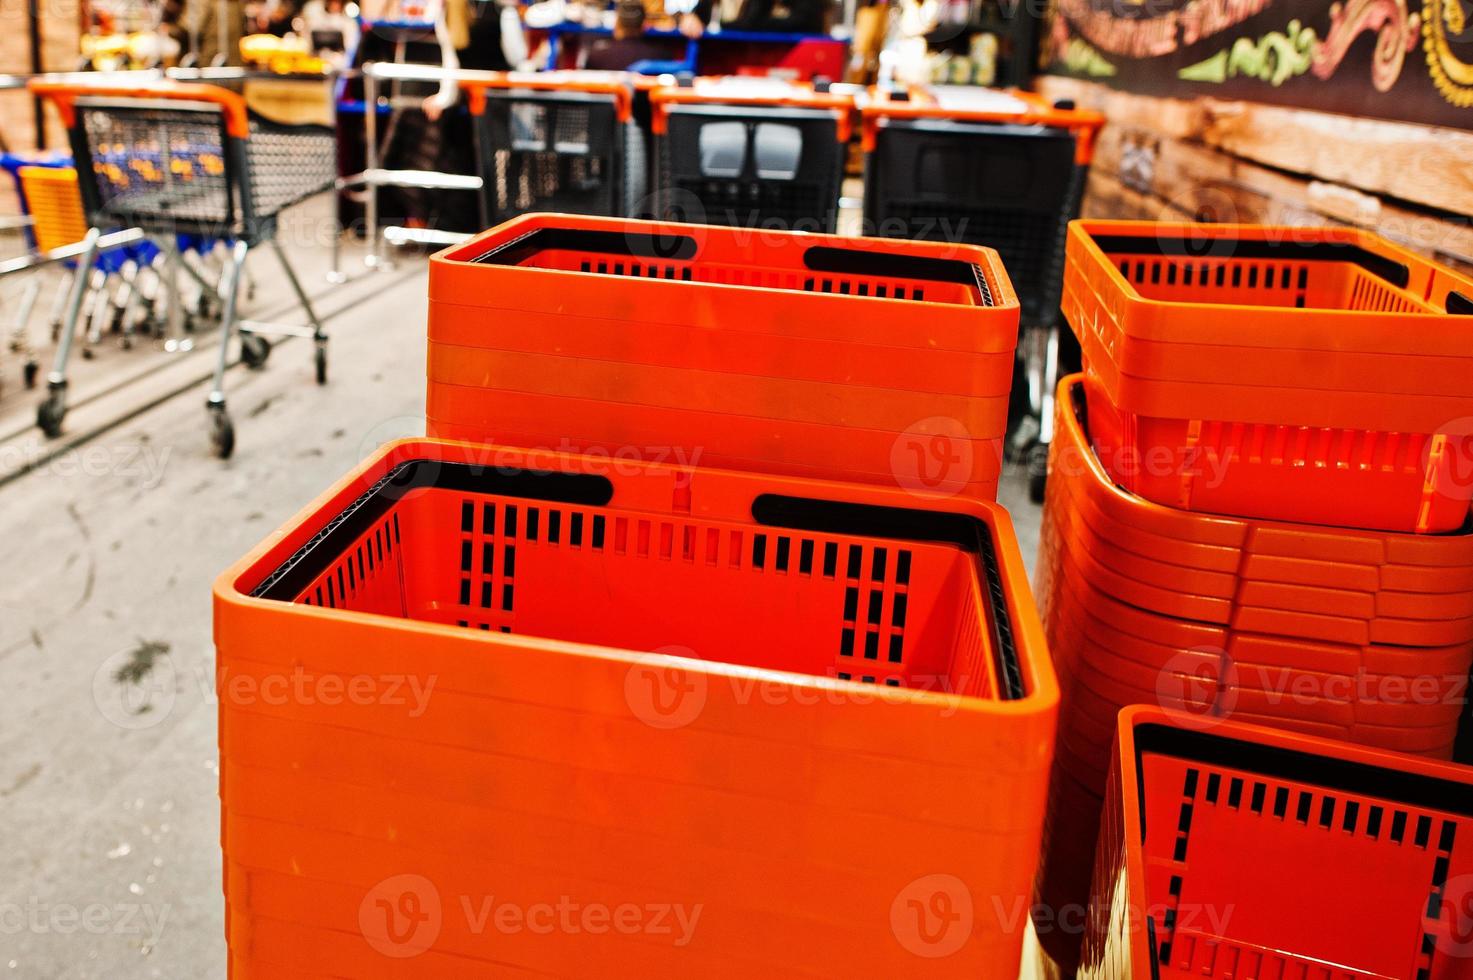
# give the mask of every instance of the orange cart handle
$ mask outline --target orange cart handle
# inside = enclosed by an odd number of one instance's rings
[[[242,139],[249,138],[249,116],[243,96],[215,85],[166,81],[130,85],[82,84],[33,80],[27,86],[33,94],[49,98],[56,106],[64,124],[69,129],[76,127],[75,100],[80,97],[163,99],[214,103],[220,105],[229,135]]]
[[[568,91],[612,95],[615,101],[617,118],[621,123],[629,121],[632,115],[632,93],[628,84],[621,80],[601,80],[560,77],[555,73],[509,72],[488,72],[479,77],[458,82],[468,91],[468,105],[473,115],[483,115],[487,103],[486,89],[526,89],[544,91]]]
[[[866,102],[862,108],[862,142],[865,153],[875,149],[880,121],[885,118],[908,119],[934,118],[971,122],[1041,125],[1070,131],[1076,138],[1075,162],[1082,166],[1091,163],[1098,133],[1105,123],[1104,115],[1093,110],[1059,109],[1033,93],[1009,90],[1008,94],[1025,103],[1028,107],[1024,112],[973,110],[948,108],[929,100],[915,101],[898,101],[883,99]]]
[[[698,87],[679,87],[665,86],[651,91],[651,130],[658,135],[666,134],[668,126],[668,104],[716,104],[828,109],[838,113],[838,142],[846,142],[851,138],[853,130],[852,112],[854,107],[853,99],[846,96],[808,91],[796,91],[790,94],[773,94],[732,92],[732,94],[704,92]]]

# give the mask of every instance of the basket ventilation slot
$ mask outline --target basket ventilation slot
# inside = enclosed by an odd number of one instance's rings
[[[926,301],[925,286],[861,277],[835,276],[805,276],[768,270],[707,265],[699,266],[671,263],[649,263],[583,259],[578,264],[578,272],[625,277],[705,282],[732,285],[786,289],[897,300]]]
[[[911,552],[902,549],[895,552],[896,566],[892,577],[888,572],[891,550],[884,548],[862,548],[856,544],[845,547],[844,568],[845,594],[837,676],[841,679],[897,687],[902,686],[901,677],[888,671],[899,671],[903,666]],[[828,547],[838,550],[831,542]]]
[[[1159,927],[1158,963],[1173,975],[1220,980],[1243,977],[1313,977],[1328,980],[1382,980],[1379,974],[1333,965],[1245,942],[1195,931],[1177,932],[1177,913],[1188,868],[1193,817],[1199,807],[1229,808],[1243,818],[1257,817],[1282,823],[1291,822],[1324,832],[1364,837],[1388,846],[1414,849],[1434,855],[1416,980],[1431,980],[1437,949],[1435,930],[1446,908],[1445,894],[1458,824],[1392,805],[1345,799],[1313,787],[1208,771],[1205,781],[1199,768],[1186,768],[1170,860],[1172,868]]]
[[[467,497],[460,502],[460,524],[455,556],[459,572],[457,605],[466,613],[455,622],[465,628],[511,633],[515,616],[518,562],[523,550],[531,547],[583,549],[642,559],[679,561],[737,572],[827,579],[844,584],[843,610],[836,639],[833,677],[893,687],[906,686],[906,627],[913,553],[908,549],[842,543],[776,533],[731,530],[665,520],[636,518],[519,502],[515,504]],[[980,625],[961,626],[980,641]]]
[[[305,592],[301,601],[305,604],[331,608],[355,608],[373,593],[382,590],[398,591],[400,578],[398,559],[400,532],[398,514],[391,514],[358,539],[358,543],[319,577]]]

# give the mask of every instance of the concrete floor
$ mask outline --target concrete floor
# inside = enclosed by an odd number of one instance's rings
[[[204,428],[204,387],[179,370],[179,394],[152,392],[114,426],[78,415],[71,447],[0,486],[0,686],[5,702],[0,729],[0,977],[204,980],[225,975],[217,787],[218,760],[209,590],[215,575],[386,439],[422,432],[425,284],[422,259],[408,258],[397,269],[345,286],[321,301],[324,309],[358,303],[333,318],[331,381],[324,389],[313,384],[309,344],[295,340],[278,348],[265,371],[232,370],[229,389],[239,437],[235,458],[224,464],[210,456]],[[1030,562],[1036,547],[1037,515],[1015,474],[1004,489]],[[292,248],[312,292],[324,289],[325,249],[297,242]],[[262,273],[258,309],[282,307],[283,287]],[[0,454],[31,452],[28,433],[0,442]]]

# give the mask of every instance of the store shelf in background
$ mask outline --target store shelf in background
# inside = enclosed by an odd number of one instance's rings
[[[760,32],[720,29],[690,40],[676,30],[646,30],[643,38],[664,40],[670,44],[673,57],[686,62],[692,72],[709,75],[767,72],[801,80],[822,76],[834,79],[842,77],[847,57],[848,42],[823,35]],[[567,23],[545,29],[549,47],[547,69],[576,67],[567,50],[567,39],[610,37],[611,29]]]

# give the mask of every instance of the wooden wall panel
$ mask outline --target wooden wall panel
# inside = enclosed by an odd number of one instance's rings
[[[1047,76],[1039,81],[1041,90],[1052,98],[1069,98],[1107,113],[1109,120],[1098,149],[1085,206],[1087,215],[1172,220],[1190,219],[1293,224],[1348,224],[1370,229],[1455,265],[1473,268],[1473,232],[1467,217],[1473,214],[1473,133],[1254,104],[1154,98],[1116,91],[1103,85]]]

